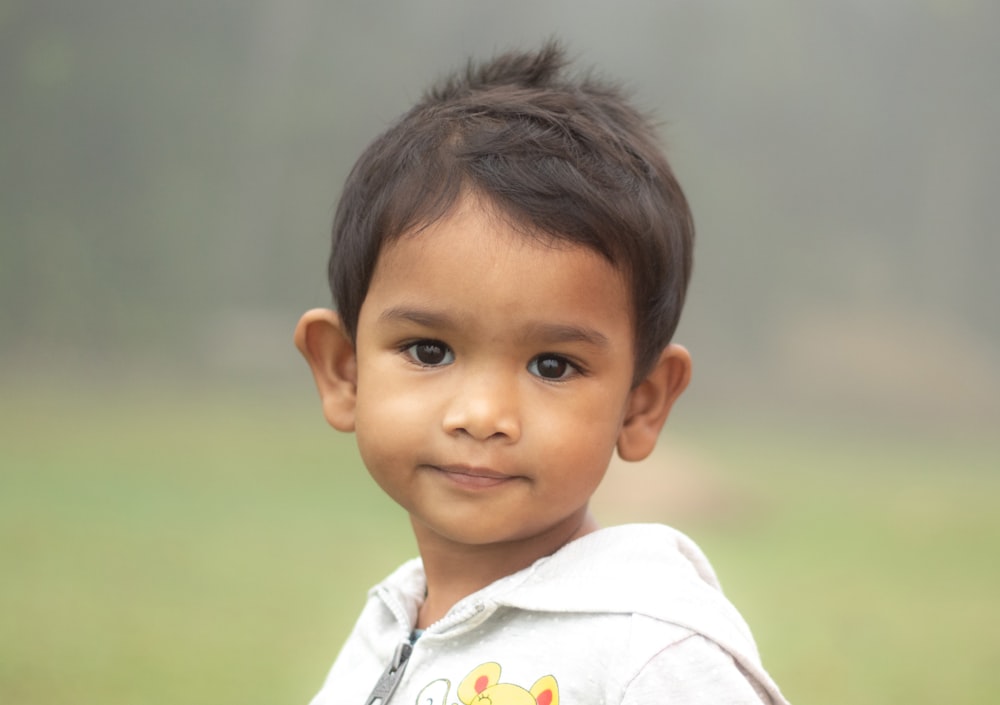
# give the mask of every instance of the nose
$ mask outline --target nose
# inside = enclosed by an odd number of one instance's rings
[[[454,394],[447,407],[443,420],[444,430],[450,434],[466,435],[481,441],[496,439],[514,442],[520,438],[521,428],[516,381],[503,374],[478,373],[463,376],[458,382]]]

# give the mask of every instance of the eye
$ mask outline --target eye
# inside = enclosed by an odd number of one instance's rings
[[[404,347],[404,352],[415,362],[421,365],[430,367],[446,365],[454,361],[454,355],[447,345],[438,341],[430,340],[421,340]]]
[[[529,363],[528,368],[530,373],[544,379],[551,380],[560,380],[565,379],[578,371],[572,364],[565,359],[557,355],[545,354],[535,358]]]

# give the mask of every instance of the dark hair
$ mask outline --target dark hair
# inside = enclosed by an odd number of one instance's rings
[[[657,142],[653,125],[628,103],[619,86],[587,76],[567,78],[564,51],[552,40],[536,52],[508,53],[482,64],[469,63],[465,71],[443,80],[365,150],[349,175],[333,224],[333,249],[329,264],[330,287],[347,333],[354,338],[360,310],[382,247],[402,235],[433,223],[447,213],[464,190],[483,196],[526,235],[578,244],[598,252],[626,274],[631,290],[635,331],[635,381],[643,379],[671,338],[679,320],[692,265],[693,221],[685,198]]]

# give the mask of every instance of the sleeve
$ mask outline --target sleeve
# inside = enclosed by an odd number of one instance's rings
[[[759,684],[736,663],[732,657],[713,642],[700,635],[692,635],[671,645],[655,654],[638,672],[626,686],[621,705],[652,705],[658,703],[673,705],[776,705],[785,701],[772,699],[763,686]]]

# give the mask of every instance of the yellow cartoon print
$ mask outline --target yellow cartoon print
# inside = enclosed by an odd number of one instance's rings
[[[501,668],[498,663],[488,662],[477,667],[466,676],[458,686],[457,695],[463,705],[558,705],[559,701],[557,682],[553,676],[547,675],[540,678],[527,690],[520,686],[508,683],[499,683]]]

